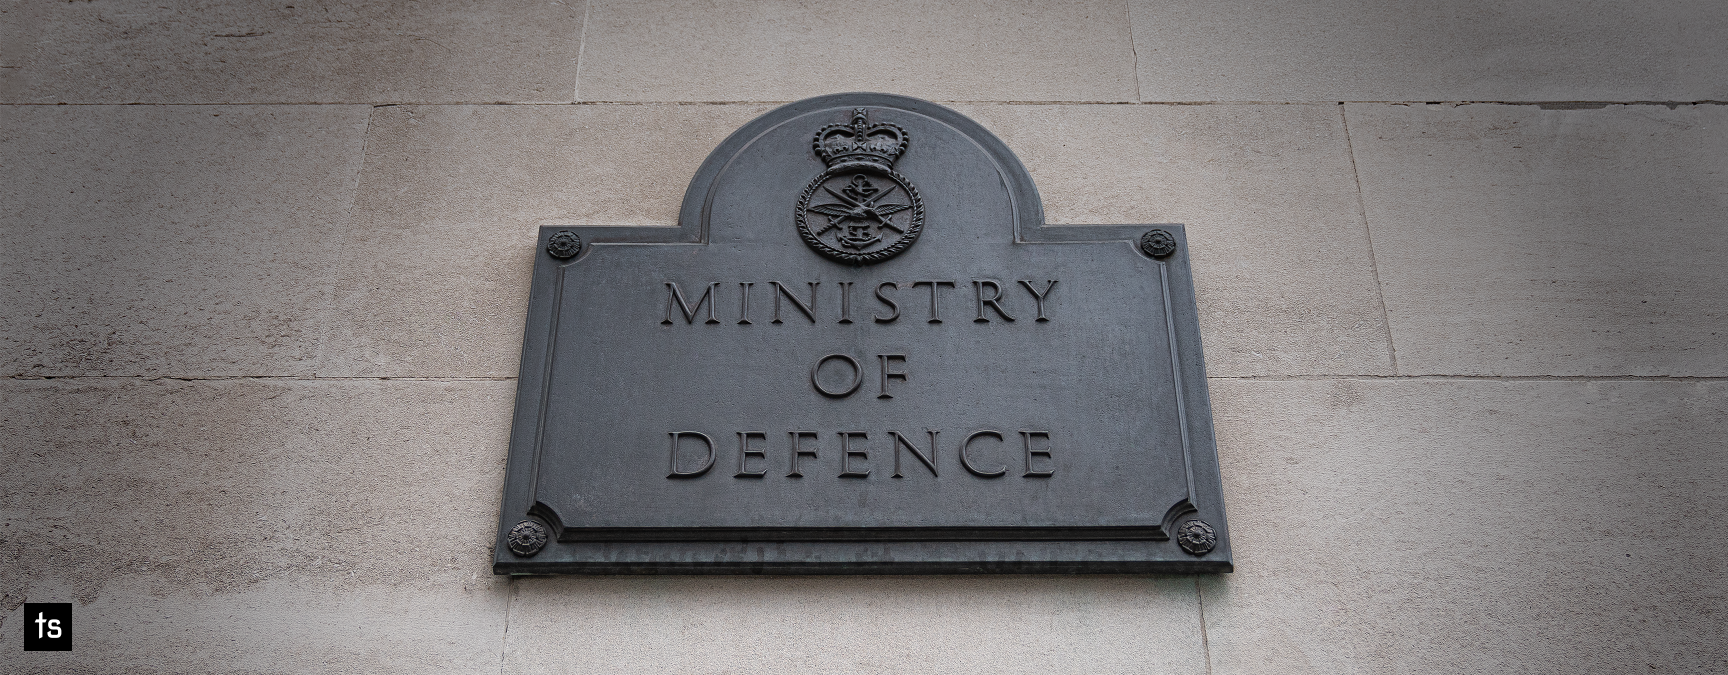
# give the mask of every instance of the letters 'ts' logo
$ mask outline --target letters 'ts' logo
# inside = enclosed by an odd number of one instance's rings
[[[71,637],[72,607],[71,603],[25,603],[22,623],[24,634],[24,651],[71,651]]]
[[[814,151],[829,167],[806,186],[796,207],[796,221],[800,236],[814,251],[834,260],[859,265],[876,263],[894,257],[916,242],[924,226],[924,207],[917,189],[891,166],[907,147],[910,138],[903,128],[891,123],[869,124],[866,108],[854,109],[850,124],[830,124],[819,129],[813,140]]]

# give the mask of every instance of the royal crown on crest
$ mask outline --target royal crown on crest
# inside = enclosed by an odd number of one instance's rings
[[[908,135],[905,130],[897,125],[889,123],[868,124],[867,109],[858,108],[853,111],[851,122],[830,124],[821,128],[814,137],[814,151],[830,168],[851,164],[869,164],[887,171],[908,146]]]

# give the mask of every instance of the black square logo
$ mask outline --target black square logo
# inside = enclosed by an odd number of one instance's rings
[[[23,650],[28,651],[72,651],[72,603],[25,603],[23,620],[24,640]]]

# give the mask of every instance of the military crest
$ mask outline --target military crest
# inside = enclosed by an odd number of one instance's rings
[[[916,242],[924,226],[924,207],[915,185],[891,167],[908,146],[909,136],[903,128],[891,123],[870,124],[866,108],[854,109],[849,123],[832,123],[819,129],[813,140],[814,153],[830,167],[807,184],[796,207],[796,223],[801,238],[817,253],[838,261],[860,265],[876,263],[894,257]]]

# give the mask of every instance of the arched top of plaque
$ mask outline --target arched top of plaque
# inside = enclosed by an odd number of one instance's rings
[[[915,98],[881,93],[847,93],[815,97],[777,108],[742,126],[711,152],[688,185],[681,212],[681,228],[694,231],[700,241],[754,240],[779,235],[802,241],[814,253],[843,264],[868,265],[896,257],[923,241],[926,245],[964,233],[979,237],[979,228],[994,228],[1007,238],[1022,229],[1042,226],[1042,206],[1030,175],[1003,142],[979,124],[951,109]]]

